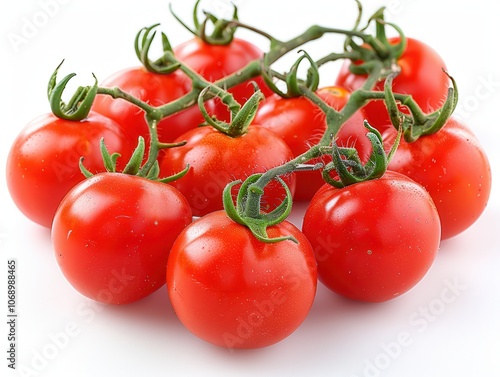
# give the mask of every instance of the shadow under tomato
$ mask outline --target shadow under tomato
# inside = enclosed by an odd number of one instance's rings
[[[162,287],[150,295],[138,301],[129,304],[121,305],[115,305],[97,304],[103,306],[103,311],[108,312],[110,317],[114,317],[118,320],[130,320],[131,323],[147,323],[148,325],[161,326],[166,326],[179,323],[168,298],[168,293],[165,286]]]

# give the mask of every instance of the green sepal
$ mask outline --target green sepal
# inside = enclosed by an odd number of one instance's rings
[[[170,43],[165,33],[161,32],[163,53],[161,58],[153,62],[149,57],[150,50],[152,43],[156,36],[156,32],[155,28],[160,24],[155,24],[151,26],[143,28],[137,33],[134,44],[136,55],[146,69],[151,72],[161,74],[170,74],[179,68],[180,64],[178,63],[170,63],[167,58],[168,54],[173,51]]]
[[[136,175],[139,171],[144,157],[145,149],[145,142],[143,137],[139,136],[138,140],[138,144],[133,153],[129,161],[121,173],[132,175]]]
[[[84,165],[83,162],[84,162],[84,158],[82,155],[79,160],[79,168],[81,172],[85,177],[85,178],[89,178],[93,176],[94,174],[89,171]]]
[[[176,180],[181,178],[187,174],[190,168],[190,166],[189,164],[185,166],[187,167],[181,171],[180,172],[165,178],[157,179],[156,180],[163,183],[169,183]]]
[[[327,164],[323,169],[322,174],[325,181],[334,187],[341,188],[354,184],[382,177],[385,173],[389,164],[390,160],[398,147],[401,135],[401,129],[398,133],[398,135],[390,151],[386,154],[384,147],[383,140],[380,132],[365,121],[364,124],[368,131],[367,136],[372,144],[372,151],[366,164],[363,165],[355,148],[339,148],[333,140],[332,145],[332,157],[333,161]],[[332,178],[330,174],[333,171],[337,171],[338,179]]]
[[[351,37],[347,37],[344,46],[346,52],[355,52],[356,59],[351,59],[351,63],[349,69],[353,74],[362,75],[370,74],[375,66],[379,65],[381,61],[387,67],[386,71],[388,75],[392,72],[390,66],[399,59],[406,49],[407,39],[402,29],[397,25],[384,20],[385,7],[381,7],[368,20],[365,26],[358,31],[365,31],[374,22],[376,30],[374,37],[369,37],[363,40],[363,44],[359,44]],[[400,39],[397,43],[393,44],[389,42],[386,33],[386,26],[392,27],[397,33]],[[361,15],[360,14],[356,23],[357,29]],[[385,78],[383,74],[381,78]]]
[[[286,183],[279,177],[276,178],[284,188],[286,192],[285,198],[281,204],[272,211],[268,213],[261,212],[255,217],[246,216],[248,201],[248,191],[251,190],[259,195],[264,194],[261,188],[254,185],[263,174],[255,174],[247,178],[244,183],[240,180],[229,183],[225,188],[223,192],[223,204],[228,217],[237,223],[247,227],[258,240],[267,243],[272,243],[289,240],[298,243],[298,241],[292,236],[288,236],[269,238],[267,231],[267,227],[279,224],[287,218],[291,211],[292,207],[292,195]],[[236,206],[233,200],[231,192],[232,188],[238,184],[242,184],[239,190],[236,200]]]
[[[104,142],[104,138],[101,138],[100,142],[100,146],[101,156],[102,156],[105,169],[109,172],[116,172],[116,162],[117,160],[120,156],[120,154],[116,152],[110,155],[110,154]]]
[[[443,70],[443,74],[447,74],[453,85],[448,89],[448,93],[445,102],[441,108],[429,114],[422,114],[420,109],[413,111],[411,107],[407,106],[410,110],[410,115],[400,112],[395,96],[392,90],[392,84],[394,79],[397,75],[397,73],[389,75],[386,80],[384,86],[384,99],[389,115],[391,122],[396,129],[401,129],[406,142],[410,143],[417,140],[422,136],[429,135],[438,132],[446,123],[446,122],[453,113],[458,103],[458,90],[455,79]],[[405,96],[409,102],[405,103],[403,100],[403,105],[410,105],[413,101],[411,96]]]
[[[171,3],[169,6],[170,11],[173,16],[185,29],[205,42],[212,45],[228,45],[233,41],[235,32],[238,26],[232,21],[238,21],[238,10],[236,5],[232,4],[234,8],[232,18],[231,20],[218,19],[215,15],[205,11],[203,12],[205,16],[204,20],[200,23],[198,16],[198,12],[200,0],[197,0],[193,9],[193,20],[194,28],[190,27],[177,16],[174,12]],[[211,35],[207,34],[207,25],[209,22],[213,24],[213,30]]]
[[[153,165],[149,170],[145,178],[149,179],[150,180],[157,180],[159,175],[160,170],[158,161],[155,161]]]
[[[300,86],[304,86],[313,92],[314,92],[318,89],[320,82],[319,68],[317,64],[305,50],[299,50],[298,53],[302,53],[298,60],[293,64],[289,72],[283,74],[279,74],[273,71],[270,67],[265,65],[265,57],[261,61],[261,75],[268,86],[275,93],[284,98],[292,98],[302,96],[303,92]],[[304,59],[308,60],[310,64],[305,81],[298,79],[298,71],[300,64]],[[286,85],[286,91],[282,91],[275,83],[273,79],[275,77],[281,79]]]
[[[238,137],[243,135],[247,132],[250,125],[255,117],[260,102],[265,99],[257,84],[253,81],[254,92],[250,98],[241,106],[236,103],[233,107],[229,107],[231,114],[231,122],[227,122],[221,121],[209,115],[204,104],[204,99],[210,90],[210,85],[203,89],[198,97],[198,105],[206,123],[221,132],[231,137]]]
[[[158,142],[158,149],[165,149],[178,147],[186,145],[187,141],[183,141],[172,143],[166,143]]]
[[[100,140],[100,150],[103,163],[104,167],[107,172],[116,172],[116,163],[121,154],[117,153],[110,154],[106,146],[103,137]],[[79,161],[79,167],[83,175],[88,179],[94,175],[87,169],[86,169],[83,163],[84,157],[82,156]]]
[[[47,94],[52,113],[59,118],[69,120],[79,121],[85,119],[88,115],[90,113],[93,102],[97,94],[98,88],[98,82],[96,77],[93,73],[94,83],[92,86],[78,87],[78,88],[67,104],[62,100],[62,95],[68,83],[76,74],[72,73],[66,76],[59,82],[57,82],[57,75],[60,68],[64,61],[64,59],[57,67],[49,80],[47,90]]]

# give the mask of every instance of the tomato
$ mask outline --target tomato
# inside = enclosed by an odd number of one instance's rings
[[[134,302],[152,293],[165,284],[166,266],[170,249],[177,236],[192,220],[189,204],[177,190],[169,185],[139,177],[120,173],[101,173],[93,176],[74,187],[63,200],[55,216],[52,231],[52,239],[56,259],[64,276],[77,291],[90,299],[109,304],[124,304]]]
[[[397,61],[402,71],[393,81],[393,93],[410,94],[425,114],[441,108],[447,95],[450,84],[449,78],[443,71],[446,67],[445,63],[438,53],[429,46],[418,40],[408,37],[406,49]],[[365,117],[372,126],[381,130],[391,123],[384,102],[380,100],[372,100],[363,109]],[[346,88],[352,92],[361,88],[366,79],[366,75],[356,75],[349,71],[350,61],[346,60],[337,77],[336,84]],[[381,80],[375,86],[374,90],[383,91],[385,80]],[[399,37],[389,39],[390,43],[399,43]],[[401,111],[409,113],[403,106],[399,106]]]
[[[209,81],[214,82],[243,68],[249,63],[254,60],[262,58],[263,52],[257,47],[251,43],[243,39],[235,38],[227,45],[215,45],[207,43],[199,38],[193,38],[175,47],[174,52],[177,58],[200,74]],[[241,104],[248,100],[254,92],[254,87],[249,83],[252,81],[256,82],[265,96],[267,96],[273,93],[261,77],[257,77],[239,84],[228,90],[233,95],[235,100]],[[221,120],[229,121],[229,114],[225,105],[219,103],[215,111],[215,115]]]
[[[58,118],[51,113],[40,116],[29,123],[19,134],[11,147],[7,161],[7,183],[10,194],[14,202],[24,215],[33,221],[43,226],[50,228],[57,207],[64,196],[70,189],[85,178],[79,168],[79,160],[82,155],[85,159],[84,164],[93,173],[105,171],[99,147],[100,139],[104,138],[106,146],[111,153],[116,152],[122,153],[123,157],[118,159],[118,167],[123,168],[132,151],[132,147],[118,125],[113,120],[92,111],[84,121],[71,121]]]
[[[437,253],[440,241],[440,223],[437,211],[431,198],[425,189],[404,175],[388,170],[382,178],[358,183],[340,189],[328,186],[319,190],[310,203],[305,213],[302,230],[312,245],[318,265],[318,276],[320,281],[331,290],[347,298],[369,302],[382,302],[396,297],[406,292],[417,284],[431,267]]]
[[[172,248],[168,261],[166,279],[169,296],[175,313],[186,328],[202,339],[216,345],[229,348],[258,348],[275,344],[290,335],[305,319],[312,305],[316,293],[317,279],[316,262],[309,242],[295,226],[286,221],[266,229],[270,237],[293,235],[299,242],[285,241],[274,243],[264,243],[256,239],[248,228],[234,222],[222,211],[215,211],[193,222],[179,235]]]
[[[262,126],[274,132],[284,139],[292,151],[295,157],[300,155],[319,142],[327,128],[325,115],[319,107],[304,97],[284,98],[276,94],[267,98],[258,111],[254,121],[258,125]],[[341,128],[337,136],[337,144],[343,146],[356,147],[362,160],[366,160],[371,152],[371,145],[369,139],[365,136],[367,131],[363,124],[363,117],[361,112],[355,112]],[[318,169],[317,171],[305,171],[297,174],[297,184],[294,199],[300,201],[310,200],[314,194],[324,183],[321,173]],[[316,91],[317,95],[338,111],[344,107],[350,95],[348,91],[340,87],[324,87]],[[320,159],[315,159],[309,162],[313,164],[318,161],[328,162],[332,159],[325,156]]]
[[[153,106],[160,106],[171,102],[190,92],[191,82],[180,70],[167,74],[152,73],[141,67],[121,70],[99,84],[104,87],[119,87],[124,91]],[[93,105],[94,110],[114,120],[124,128],[132,143],[136,144],[139,136],[143,136],[147,142],[149,138],[149,131],[145,116],[145,112],[124,99],[115,99],[107,95],[97,95]],[[203,116],[196,105],[185,110],[162,119],[157,126],[159,140],[166,143],[170,142],[186,131],[196,127],[204,121]],[[207,110],[212,110],[207,103]]]
[[[222,199],[222,191],[228,183],[239,179],[244,180],[252,174],[262,172],[279,165],[293,158],[292,152],[281,138],[265,128],[250,125],[247,133],[238,137],[231,137],[209,126],[197,128],[180,136],[177,141],[187,140],[186,145],[166,150],[160,165],[161,176],[168,176],[181,171],[189,164],[190,169],[183,177],[170,183],[175,187],[187,198],[195,216],[202,216],[206,214],[223,208]],[[285,191],[279,182],[275,181],[267,185],[263,199],[264,206],[274,207],[280,204],[285,196]],[[293,194],[295,187],[295,176],[288,175],[283,177]]]
[[[422,185],[429,192],[435,203],[441,220],[442,232],[442,239],[450,238],[464,231],[476,221],[485,209],[490,195],[492,177],[488,159],[478,140],[468,127],[454,118],[450,118],[442,129],[434,134],[421,137],[413,143],[407,143],[402,140],[388,167],[406,175]],[[387,146],[391,145],[397,133],[394,129],[387,129],[382,135]]]

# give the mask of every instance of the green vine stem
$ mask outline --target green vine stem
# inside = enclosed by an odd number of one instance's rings
[[[281,41],[266,33],[238,21],[236,9],[232,20],[218,20],[208,13],[203,24],[198,23],[197,28],[205,28],[206,22],[210,21],[216,24],[219,33],[224,28],[234,31],[236,27],[242,27],[258,33],[268,39],[270,44],[269,51],[260,59],[254,60],[241,69],[215,82],[210,82],[175,57],[165,36],[162,32],[163,54],[158,62],[170,72],[175,69],[181,70],[193,82],[190,92],[172,102],[156,107],[142,101],[116,87],[112,88],[95,87],[97,93],[123,99],[145,111],[151,139],[149,154],[144,166],[137,168],[137,174],[148,177],[156,175],[158,168],[157,156],[160,149],[167,146],[158,139],[156,126],[161,119],[197,104],[203,109],[203,102],[215,96],[219,97],[232,114],[237,114],[241,107],[226,90],[236,85],[261,75],[271,74],[275,79],[287,76],[275,75],[270,68],[272,64],[291,51],[300,47],[327,34],[340,34],[346,36],[345,51],[341,53],[331,53],[316,62],[309,60],[314,69],[332,60],[347,59],[352,61],[365,60],[360,64],[351,64],[351,70],[367,75],[363,87],[352,94],[343,108],[338,111],[329,106],[314,93],[314,85],[305,85],[317,81],[316,77],[310,77],[305,82],[295,79],[292,86],[295,93],[306,97],[318,106],[326,115],[327,128],[319,142],[301,155],[258,176],[252,176],[250,181],[243,182],[244,193],[239,194],[240,202],[234,209],[238,212],[237,222],[245,223],[259,239],[266,240],[265,223],[261,208],[261,199],[265,186],[273,180],[280,180],[280,176],[300,170],[323,168],[322,164],[310,165],[306,164],[311,160],[334,152],[336,135],[344,123],[357,111],[370,100],[382,100],[386,102],[396,127],[402,126],[405,138],[414,139],[418,136],[438,129],[450,115],[456,105],[456,87],[454,82],[444,107],[431,114],[424,114],[411,96],[391,92],[391,85],[393,77],[398,74],[400,68],[396,62],[403,50],[406,42],[404,35],[398,27],[383,20],[383,8],[371,17],[366,27],[358,29],[360,14],[352,31],[313,25],[299,35],[287,41]],[[152,66],[155,62],[148,57],[149,49],[156,34],[154,30],[157,25],[141,29],[142,35],[136,38],[136,51],[141,60]],[[385,34],[385,26],[391,26],[401,35],[400,44],[390,46]],[[287,196],[279,210],[280,219],[288,215],[291,204],[291,195],[287,190]],[[375,84],[382,79],[386,79],[386,89],[382,91],[374,91]],[[409,109],[410,115],[399,113],[396,102],[400,102]],[[375,22],[376,28],[375,36],[365,32],[370,22]],[[362,44],[358,45],[354,40],[361,40]],[[274,219],[275,214],[267,214]],[[361,11],[360,2],[356,1]],[[112,162],[114,157],[107,159]]]
[[[223,87],[227,89],[262,74],[263,62],[266,67],[272,64],[289,52],[328,33],[344,34],[358,37],[370,44],[376,43],[371,35],[355,31],[323,27],[315,25],[309,28],[303,33],[289,41],[283,42],[267,34],[266,35],[270,40],[270,52],[261,60],[254,60],[241,69],[213,83],[207,80],[175,57],[170,49],[164,49],[164,54],[161,58],[162,63],[170,67],[177,67],[189,77],[192,82],[192,88],[190,92],[176,100],[164,105],[156,107],[138,99],[117,87],[111,88],[97,87],[97,94],[109,95],[114,99],[119,98],[127,101],[145,111],[151,136],[150,150],[143,170],[148,170],[152,168],[157,158],[159,141],[157,136],[156,125],[160,120],[170,115],[177,113],[198,103],[199,96],[203,91],[203,100],[207,100],[215,96],[219,97],[228,107],[232,113],[241,107]],[[151,26],[153,27],[141,29],[143,41],[147,47],[138,52],[137,47],[140,37],[136,37],[136,52],[140,53],[141,60],[148,61],[147,54],[155,34],[151,32],[157,25]],[[165,45],[165,37],[161,37],[164,47]],[[331,117],[337,117],[332,109]]]
[[[327,122],[327,129],[318,143],[303,154],[282,165],[269,170],[263,174],[248,187],[245,212],[246,217],[251,218],[259,215],[261,206],[261,198],[264,187],[276,177],[299,170],[306,163],[312,159],[335,152],[332,148],[332,143],[335,147],[334,139],[343,124],[348,119],[369,100],[384,100],[388,103],[388,107],[397,109],[396,100],[401,102],[410,109],[411,116],[406,116],[407,123],[412,126],[401,127],[400,132],[405,134],[409,131],[415,137],[415,126],[419,127],[419,135],[435,132],[443,125],[445,120],[450,116],[457,103],[456,88],[455,82],[452,78],[453,86],[449,90],[449,95],[442,108],[430,114],[424,114],[412,97],[408,95],[393,93],[391,89],[392,80],[399,72],[399,66],[391,65],[394,70],[389,76],[386,82],[386,90],[382,92],[367,90],[376,82],[376,78],[381,76],[382,72],[386,73],[388,69],[381,64],[373,64],[372,69],[365,83],[365,87],[353,93],[342,110],[338,111],[329,106],[306,86],[301,86],[302,93],[318,106],[325,114]],[[380,173],[365,175],[367,179]],[[373,134],[373,129],[367,125],[368,130]],[[394,125],[399,129],[399,123]],[[399,113],[397,118],[404,115]],[[390,156],[394,153],[393,147]]]
[[[176,100],[164,105],[157,107],[152,107],[138,100],[117,88],[98,88],[98,93],[111,95],[114,98],[121,98],[130,102],[139,107],[148,113],[155,112],[160,119],[183,110],[196,104],[199,96],[202,90],[209,86],[210,89],[206,99],[216,95],[222,98],[227,93],[223,88],[227,89],[248,80],[256,77],[262,74],[262,62],[266,66],[270,66],[289,52],[298,48],[329,33],[341,34],[358,37],[370,45],[377,44],[375,39],[372,35],[357,31],[347,30],[334,28],[330,28],[314,25],[298,36],[287,41],[281,41],[265,33],[270,41],[270,51],[264,55],[263,61],[259,60],[254,60],[241,69],[213,83],[205,79],[177,59],[171,51],[165,51],[165,55],[161,58],[164,63],[173,66],[178,66],[192,81],[192,90],[188,93]],[[358,54],[352,51],[348,56],[355,59]],[[249,28],[251,27],[238,23],[239,26]]]

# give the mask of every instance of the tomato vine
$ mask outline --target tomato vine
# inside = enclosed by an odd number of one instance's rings
[[[307,164],[310,160],[326,155],[337,156],[324,172],[327,182],[332,182],[325,173],[353,168],[341,157],[334,140],[345,121],[370,101],[385,101],[392,124],[401,131],[407,142],[416,141],[420,136],[433,133],[440,129],[451,115],[457,103],[457,90],[455,82],[452,78],[447,97],[442,107],[429,114],[424,113],[410,95],[392,92],[392,82],[401,69],[396,62],[405,49],[406,37],[399,27],[384,20],[383,9],[378,10],[368,21],[363,28],[359,28],[362,7],[358,1],[360,13],[353,29],[347,30],[313,25],[299,35],[287,41],[282,41],[265,32],[238,21],[236,6],[232,20],[219,19],[209,13],[205,13],[205,18],[201,23],[196,17],[199,0],[194,9],[195,34],[207,42],[225,44],[230,42],[237,28],[245,28],[268,38],[270,47],[261,59],[250,61],[245,67],[214,82],[207,80],[175,56],[165,33],[161,33],[163,55],[154,61],[150,57],[150,48],[157,35],[158,24],[139,30],[135,42],[136,55],[147,69],[164,75],[180,69],[191,81],[191,91],[178,99],[159,106],[154,106],[133,96],[117,87],[99,87],[96,82],[93,86],[79,88],[67,106],[59,99],[67,83],[75,74],[68,75],[56,85],[57,68],[49,82],[49,96],[54,114],[83,120],[90,109],[89,104],[97,94],[123,99],[144,110],[151,140],[147,157],[142,167],[127,170],[143,176],[156,176],[159,150],[174,146],[158,139],[157,126],[161,119],[198,104],[202,110],[206,123],[234,137],[240,136],[254,114],[260,96],[258,89],[248,105],[241,106],[227,90],[247,80],[263,75],[279,95],[285,95],[271,82],[284,79],[289,95],[304,96],[315,104],[325,113],[327,128],[318,143],[302,154],[257,176],[252,176],[242,187],[235,206],[231,207],[226,199],[226,207],[240,223],[244,223],[252,229],[259,229],[253,232],[262,241],[274,241],[265,235],[266,222],[262,214],[261,199],[266,185],[284,175],[303,170],[326,169],[323,163]],[[314,92],[314,86],[319,79],[319,67],[327,62],[341,59],[352,61],[350,68],[353,73],[367,75],[364,85],[352,94],[343,108],[339,111],[330,106]],[[314,62],[305,51],[292,67],[290,73],[283,75],[272,70],[272,65],[286,54],[328,34],[343,34],[346,38],[344,51],[329,54]],[[220,122],[212,118],[204,108],[203,102],[218,97],[228,108],[233,117],[230,123]],[[306,81],[296,78],[298,65],[306,57],[311,64]],[[399,43],[390,43],[386,35],[389,26],[399,34]],[[374,90],[375,84],[385,78],[385,86],[383,91]],[[210,21],[214,26],[213,36],[206,35],[206,26]],[[291,205],[291,195],[289,191],[283,209]],[[409,109],[409,114],[401,112],[398,107],[398,103]],[[374,35],[368,32],[372,23],[376,26]],[[257,218],[258,228],[252,225]],[[367,173],[365,180],[373,176]],[[189,28],[174,15],[185,27]]]

